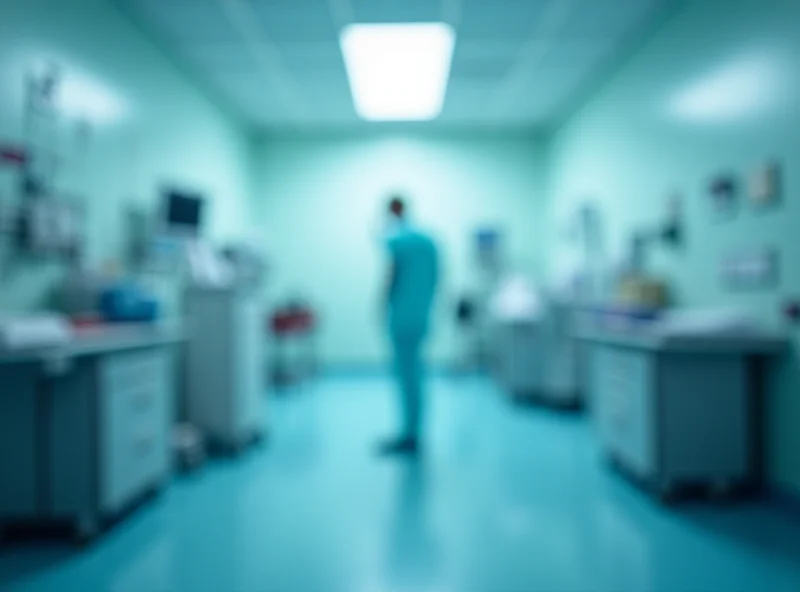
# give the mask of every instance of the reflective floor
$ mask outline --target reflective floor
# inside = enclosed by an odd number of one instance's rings
[[[698,505],[666,512],[633,487],[604,469],[587,423],[578,416],[511,407],[484,379],[437,379],[432,383],[428,451],[421,464],[376,459],[371,445],[394,426],[392,390],[387,380],[336,378],[269,403],[270,443],[235,460],[214,462],[195,476],[179,479],[161,498],[144,506],[88,549],[77,550],[65,543],[24,543],[0,553],[0,590],[76,592],[154,592],[163,591],[220,592],[528,592],[533,591],[796,592],[800,587],[800,523],[794,514],[765,503],[713,508]]]

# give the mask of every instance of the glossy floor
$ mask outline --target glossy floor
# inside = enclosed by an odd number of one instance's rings
[[[437,379],[432,383],[428,452],[422,464],[382,460],[371,454],[374,441],[393,427],[392,389],[387,380],[337,378],[269,403],[271,441],[237,460],[214,462],[193,478],[180,479],[159,499],[146,505],[83,552],[59,543],[17,545],[0,554],[0,589],[17,591],[110,592],[382,592],[631,591],[698,592],[747,591],[796,592],[800,583],[800,525],[793,514],[765,503],[712,509],[701,506],[665,511],[623,480],[605,471],[587,423],[578,416],[511,407],[484,379]]]

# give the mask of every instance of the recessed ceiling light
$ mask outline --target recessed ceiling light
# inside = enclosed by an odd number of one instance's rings
[[[434,119],[441,113],[450,72],[456,34],[449,25],[442,23],[404,23],[400,24],[354,24],[343,29],[340,41],[356,110],[361,118],[373,121],[405,121]]]

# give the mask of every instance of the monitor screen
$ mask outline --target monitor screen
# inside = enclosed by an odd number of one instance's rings
[[[204,201],[199,195],[179,191],[171,190],[166,193],[165,221],[167,226],[171,228],[178,227],[195,232],[199,230],[202,223],[202,218]]]

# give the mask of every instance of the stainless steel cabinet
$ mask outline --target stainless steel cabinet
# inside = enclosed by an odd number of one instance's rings
[[[551,302],[540,318],[497,321],[494,330],[494,339],[496,355],[496,375],[502,387],[517,399],[533,398],[557,407],[579,407],[583,404],[580,381],[580,349],[574,335],[572,306]]]
[[[0,362],[0,469],[0,527],[15,523],[67,522],[75,526],[81,536],[90,537],[98,531],[105,519],[117,515],[146,493],[160,488],[171,475],[171,449],[170,436],[175,393],[172,342],[143,339],[94,346],[88,350],[63,351],[57,372],[40,357],[32,355],[30,359],[12,364]]]
[[[657,471],[656,440],[656,398],[654,361],[649,355],[619,349],[599,347],[593,352],[591,366],[592,379],[591,392],[602,441],[605,447],[640,476],[648,479],[656,477]]]
[[[595,335],[589,339],[589,398],[603,450],[612,460],[644,483],[651,485],[662,495],[669,497],[684,488],[701,486],[713,492],[726,493],[759,484],[762,470],[761,450],[763,437],[761,431],[763,356],[780,351],[781,340],[706,340],[695,343],[688,339],[680,343],[617,337],[608,339]]]
[[[171,411],[166,405],[173,400],[170,395],[172,378],[171,357],[160,350],[117,354],[100,359],[98,366],[100,390],[106,394],[100,400],[101,426],[100,439],[103,458],[102,485],[103,496],[101,503],[109,512],[121,507],[137,496],[146,485],[161,482],[169,472],[169,444],[168,437],[171,420]]]

